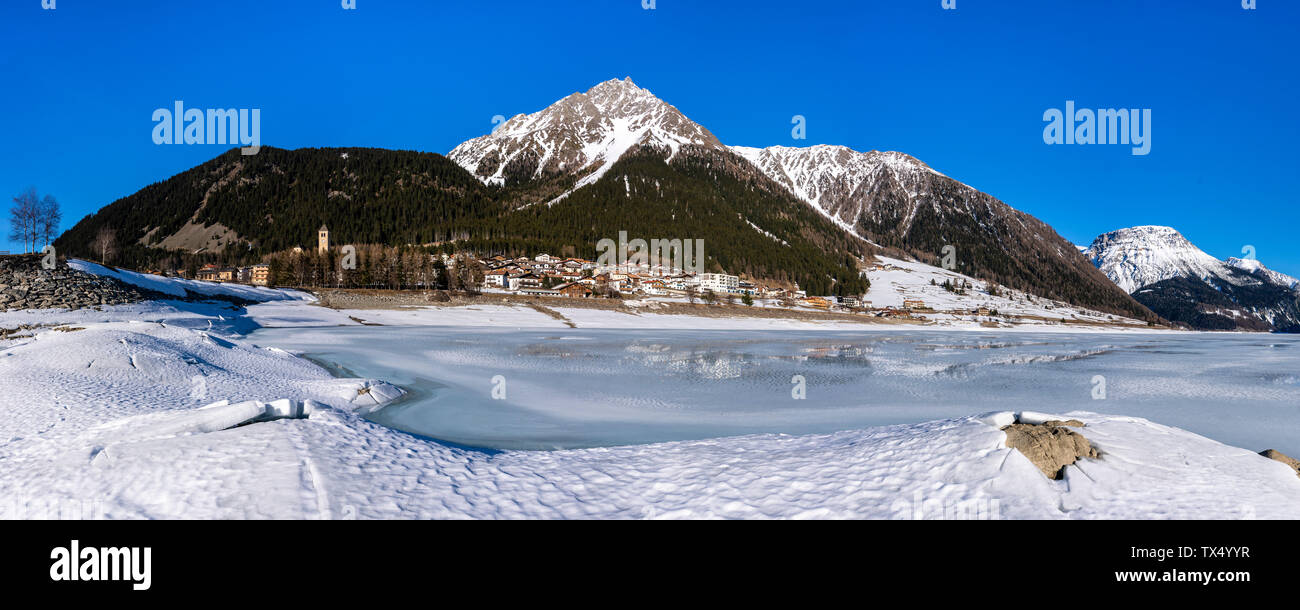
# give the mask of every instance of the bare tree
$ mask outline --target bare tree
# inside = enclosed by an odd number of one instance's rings
[[[37,232],[42,241],[42,245],[49,245],[57,235],[61,217],[61,213],[59,203],[55,197],[47,194],[41,201],[37,210]]]
[[[107,265],[117,254],[117,244],[115,231],[107,225],[100,229],[92,243],[92,250],[98,253],[100,258],[100,262]]]
[[[457,273],[457,281],[461,290],[470,294],[478,294],[479,288],[482,284],[484,279],[484,272],[477,260],[464,254],[457,257],[456,271]]]
[[[47,195],[41,200],[35,187],[31,187],[14,198],[10,211],[10,228],[9,239],[22,244],[24,252],[31,252],[36,250],[38,246],[48,245],[57,234],[61,216],[58,201],[51,195]]]
[[[447,278],[447,289],[452,292],[458,292],[464,289],[464,275],[459,267],[460,261],[452,258],[452,265],[448,266],[444,272]]]
[[[23,252],[31,252],[36,242],[40,202],[35,188],[33,186],[14,198],[10,211],[10,228],[9,239],[22,244]]]

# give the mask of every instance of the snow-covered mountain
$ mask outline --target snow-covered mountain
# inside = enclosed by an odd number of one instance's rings
[[[914,157],[900,152],[858,151],[842,146],[821,145],[799,148],[778,146],[766,148],[731,147],[736,153],[845,230],[882,247],[895,249],[917,259],[939,264],[941,251],[952,245],[957,270],[1044,296],[1142,317],[1151,315],[1140,308],[1125,308],[1128,300],[1078,255],[1079,248],[1063,239],[1049,226],[991,196],[940,173]]]
[[[699,180],[703,175],[726,176],[740,181],[722,189],[718,180],[678,190],[683,201],[716,191],[697,203],[699,213],[709,217],[708,207],[754,200],[755,192],[780,192],[781,206],[764,225],[751,216],[739,220],[762,226],[775,222],[800,232],[783,200],[807,205],[837,228],[883,253],[938,265],[945,249],[954,248],[953,269],[1045,297],[1131,317],[1155,320],[1153,315],[1103,276],[1048,225],[984,193],[941,174],[915,158],[900,152],[860,152],[841,146],[749,148],[724,146],[713,134],[629,79],[605,81],[585,93],[575,93],[540,111],[511,118],[489,134],[461,143],[448,156],[484,183],[512,187],[503,194],[511,208],[562,201],[608,177],[621,183],[622,191],[631,196],[638,182],[654,186],[641,196],[663,199],[666,180]],[[641,164],[636,172],[609,174],[619,160],[646,155],[649,149],[666,161],[671,176]],[[612,186],[598,198],[602,205],[611,205]]]
[[[1142,287],[1175,277],[1181,277],[1205,280],[1212,278],[1228,278],[1236,276],[1224,262],[1200,250],[1173,228],[1162,226],[1140,226],[1114,231],[1098,236],[1084,254],[1108,277],[1127,292],[1132,293]]]
[[[1195,328],[1212,329],[1288,330],[1300,327],[1300,293],[1296,290],[1300,282],[1289,276],[1269,270],[1258,260],[1231,258],[1224,262],[1198,248],[1173,228],[1162,226],[1140,226],[1110,232],[1097,237],[1083,254],[1119,286],[1166,319],[1185,323]]]
[[[1300,280],[1285,274],[1268,269],[1257,259],[1244,259],[1230,256],[1225,262],[1230,266],[1245,271],[1277,285],[1285,286],[1293,290],[1300,289]]]
[[[918,175],[943,176],[916,159],[903,153],[873,151],[862,153],[843,146],[817,145],[803,148],[778,146],[763,148],[732,146],[732,150],[746,159],[802,200],[808,203],[846,230],[857,233],[856,222],[866,211],[870,193],[887,180],[914,184]]]
[[[685,145],[717,150],[725,148],[711,132],[688,119],[677,109],[626,79],[603,82],[584,93],[573,93],[539,112],[518,115],[500,125],[491,133],[462,143],[449,153],[450,158],[486,183],[503,184],[569,174],[576,178],[575,189],[593,183],[605,174],[616,161],[632,148],[641,145],[669,149],[669,160]]]

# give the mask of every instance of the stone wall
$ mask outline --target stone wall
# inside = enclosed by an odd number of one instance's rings
[[[126,284],[114,279],[81,272],[68,267],[65,260],[60,260],[54,269],[44,269],[41,265],[41,255],[15,255],[11,256],[0,256],[0,310],[6,311],[20,309],[78,309],[106,305],[114,305],[147,300],[155,296],[151,292]]]

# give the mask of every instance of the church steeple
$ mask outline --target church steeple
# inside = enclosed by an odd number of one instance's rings
[[[327,253],[330,248],[330,234],[327,225],[323,224],[318,231],[318,252],[323,253]]]

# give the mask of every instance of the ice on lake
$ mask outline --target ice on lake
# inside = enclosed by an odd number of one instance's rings
[[[411,390],[410,397],[371,416],[378,423],[415,434],[471,446],[504,449],[550,449],[622,445],[769,432],[803,434],[950,418],[993,410],[1086,411],[1139,416],[1256,451],[1271,448],[1300,456],[1300,337],[1258,334],[990,332],[913,330],[867,332],[569,330],[372,326],[260,329],[250,338],[259,344],[293,350],[348,375],[383,379]]]

